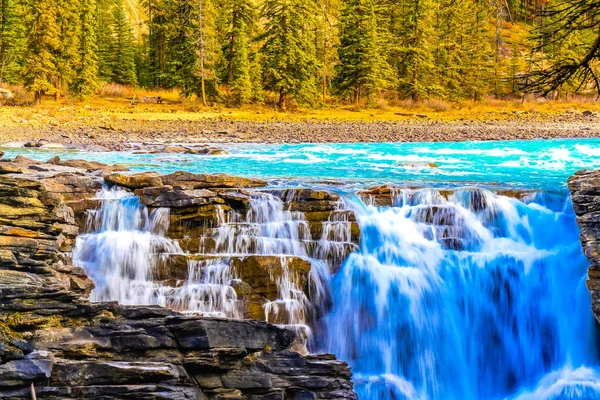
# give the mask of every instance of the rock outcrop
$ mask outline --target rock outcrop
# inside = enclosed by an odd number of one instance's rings
[[[588,273],[588,277],[587,286],[590,291],[592,299],[592,310],[597,319],[600,323],[600,170],[595,171],[580,171],[570,178],[568,183],[572,196],[574,210],[577,217],[577,222],[580,228],[580,237],[584,253],[591,263]]]
[[[296,351],[297,332],[258,321],[189,317],[160,307],[122,306],[115,303],[91,303],[87,299],[94,285],[81,268],[73,266],[69,254],[85,221],[85,211],[98,207],[97,192],[104,182],[138,190],[142,201],[150,207],[168,207],[173,209],[171,234],[189,240],[181,226],[188,225],[198,240],[216,226],[205,223],[209,220],[218,222],[219,206],[247,212],[249,189],[263,184],[259,181],[220,176],[175,174],[164,176],[148,173],[141,176],[115,174],[122,168],[55,160],[51,164],[20,159],[0,162],[0,245],[0,398],[31,399],[33,391],[41,399],[355,399],[347,364],[329,355],[302,355]],[[267,257],[239,257],[230,261],[247,288],[239,290],[249,296],[274,299],[273,282],[279,272],[276,261]],[[313,214],[315,222],[339,212],[332,202],[339,200],[328,193],[305,193],[289,197],[289,205]],[[292,258],[287,265],[305,280],[311,264],[300,258]],[[172,260],[164,266],[162,279],[176,279],[186,273]],[[247,317],[262,318],[259,313],[248,311]]]

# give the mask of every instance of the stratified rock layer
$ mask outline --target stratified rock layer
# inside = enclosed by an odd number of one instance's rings
[[[68,253],[72,249],[86,210],[96,206],[95,193],[101,186],[100,178],[115,170],[98,164],[63,163],[56,159],[50,164],[21,159],[0,164],[0,219],[0,398],[31,399],[33,389],[38,399],[344,399],[356,399],[350,380],[351,374],[347,364],[329,355],[302,355],[293,351],[296,335],[292,331],[262,322],[188,317],[160,307],[126,307],[111,303],[90,303],[86,299],[94,285],[81,268],[72,265]],[[144,201],[188,210],[197,208],[190,220],[200,218],[198,211],[207,197],[225,205],[228,201],[243,205],[244,199],[233,194],[220,197],[202,188],[219,186],[220,181],[226,188],[241,182],[220,176],[184,185],[174,178],[165,183],[162,176],[148,174],[135,177],[114,175],[106,180],[130,188],[141,188]],[[245,258],[233,262],[243,276],[256,285],[255,290],[268,298],[272,289],[260,283],[261,268],[269,268],[269,262]],[[297,269],[305,272],[308,267],[302,259],[292,260]],[[159,185],[155,188],[145,188],[142,184]],[[261,182],[249,181],[249,187]]]
[[[597,320],[600,322],[600,170],[595,171],[580,171],[570,178],[568,184],[571,192],[574,209],[580,229],[580,237],[584,253],[591,263],[588,273],[588,277],[587,286],[590,291],[592,299],[592,309]]]

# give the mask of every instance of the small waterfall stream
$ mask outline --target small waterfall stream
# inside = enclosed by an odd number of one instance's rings
[[[219,225],[200,238],[198,252],[188,259],[185,279],[158,280],[155,273],[166,257],[186,255],[177,242],[165,236],[169,228],[169,209],[148,210],[136,197],[124,191],[104,190],[98,196],[103,206],[89,215],[86,234],[79,236],[73,255],[75,263],[84,267],[97,286],[90,298],[95,301],[116,300],[123,304],[156,304],[187,313],[240,319],[244,317],[236,286],[239,281],[232,259],[257,255],[280,257],[281,272],[269,278],[277,282],[277,298],[264,303],[265,320],[306,332],[313,330],[312,348],[331,352],[352,365],[360,399],[420,400],[429,399],[600,399],[600,374],[592,367],[597,363],[594,324],[589,308],[589,294],[585,286],[587,262],[580,249],[578,231],[568,198],[537,193],[521,201],[479,189],[463,189],[450,192],[429,189],[395,191],[392,207],[375,207],[372,200],[352,196],[340,202],[340,209],[351,207],[357,216],[362,233],[360,248],[346,258],[345,248],[351,243],[351,225],[342,212],[323,224],[321,240],[314,240],[304,213],[286,210],[282,199],[269,192],[252,193],[247,214],[220,211]],[[288,264],[290,255],[311,261],[308,291]]]

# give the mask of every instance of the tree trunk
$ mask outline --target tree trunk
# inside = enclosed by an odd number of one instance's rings
[[[204,76],[201,76],[201,94],[203,106],[207,106],[206,98],[205,85],[205,81]]]
[[[207,106],[206,98],[205,85],[205,69],[204,62],[205,54],[204,31],[204,23],[203,4],[203,0],[200,0],[198,4],[199,18],[199,56],[200,66],[201,88],[201,94],[202,102],[203,106]]]
[[[287,99],[286,94],[282,86],[280,89],[280,95],[279,99],[278,106],[280,110],[285,111],[286,107]]]

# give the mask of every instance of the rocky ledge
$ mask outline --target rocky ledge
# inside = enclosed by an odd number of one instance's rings
[[[84,213],[98,206],[97,191],[106,183],[137,191],[143,203],[151,207],[168,207],[172,210],[169,234],[184,244],[196,244],[219,224],[219,209],[234,209],[239,213],[248,212],[248,197],[266,182],[222,175],[194,175],[179,173],[163,176],[151,173],[126,175],[124,167],[56,159],[43,163],[21,158],[0,162],[0,398],[21,399],[282,399],[355,399],[348,365],[330,355],[303,355],[297,352],[296,332],[260,321],[244,320],[239,321],[188,316],[161,307],[127,307],[112,303],[91,303],[87,299],[94,285],[83,269],[72,265],[70,254],[76,238],[85,225]],[[270,195],[283,197],[287,207],[305,211],[312,236],[318,237],[324,229],[317,224],[339,213],[335,195],[324,192],[301,192],[271,191]],[[269,282],[259,281],[270,261],[267,256],[265,263],[249,258],[233,261],[250,285],[254,297],[271,297]],[[168,268],[177,269],[177,261],[172,261],[161,271],[170,279]],[[307,271],[302,259],[294,261],[299,271]],[[358,231],[353,229],[353,240],[357,241]]]
[[[580,237],[584,253],[591,263],[588,273],[588,277],[587,286],[590,291],[592,299],[592,309],[597,320],[600,322],[600,170],[592,171],[584,171],[577,172],[569,180],[568,184],[571,192],[574,209],[580,229]]]

